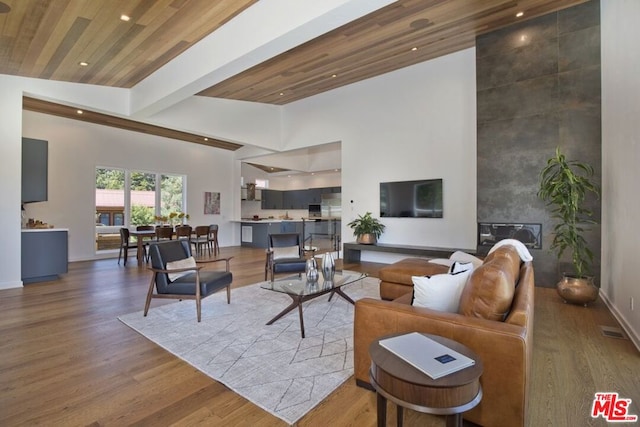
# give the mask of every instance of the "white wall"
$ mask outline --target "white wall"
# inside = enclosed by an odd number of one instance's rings
[[[640,29],[637,24],[640,14],[640,3],[636,0],[601,1],[602,73],[602,179],[603,183],[602,196],[602,257],[601,294],[616,316],[633,340],[640,349],[640,288],[635,267],[640,247],[638,240],[640,233],[640,200],[637,196],[640,179],[640,120],[640,80],[638,72],[640,68],[640,51],[638,44]],[[634,300],[635,309],[631,310],[630,299]]]
[[[0,236],[0,289],[18,287],[22,285],[21,278],[21,269],[20,246],[21,237],[20,230],[21,218],[20,213],[21,191],[21,145],[22,93],[18,85],[13,84],[13,80],[0,78],[0,157],[2,161],[0,171],[0,221],[3,225],[3,231]]]
[[[27,216],[45,221],[58,227],[69,228],[69,260],[74,261],[94,258],[95,212],[95,166],[114,167],[186,175],[188,192],[187,205],[191,225],[206,225],[217,222],[220,226],[220,246],[238,245],[235,229],[236,225],[228,222],[233,218],[234,190],[233,180],[234,172],[233,152],[185,142],[26,111],[23,115],[23,136],[49,141],[49,186],[48,201],[26,205]],[[221,215],[203,215],[204,191],[221,192]]]
[[[444,178],[444,219],[410,218],[384,218],[383,223],[388,227],[379,242],[474,249],[476,245],[476,114],[475,48],[463,51],[354,84],[287,105],[283,111],[283,137],[286,150],[335,141],[342,141],[342,192],[343,242],[354,240],[351,230],[344,225],[358,215],[369,211],[379,217],[379,183],[385,181],[411,180],[433,178]],[[363,253],[363,260],[384,261],[378,254]]]

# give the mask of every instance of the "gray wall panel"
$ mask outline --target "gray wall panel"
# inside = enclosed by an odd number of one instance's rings
[[[570,157],[591,163],[596,169],[596,181],[600,181],[601,160],[600,19],[599,1],[595,0],[555,13],[522,22],[478,38],[476,43],[477,63],[478,153],[478,222],[542,223],[543,237],[543,249],[533,251],[537,286],[553,287],[567,266],[556,259],[549,249],[552,239],[551,231],[554,225],[550,218],[549,209],[536,197],[540,172],[557,145]],[[600,233],[598,225],[587,236],[591,248],[598,259],[600,254]],[[593,199],[588,202],[600,220],[600,201]],[[595,259],[594,274],[599,279],[599,260]],[[486,252],[486,248],[477,247],[479,253]]]

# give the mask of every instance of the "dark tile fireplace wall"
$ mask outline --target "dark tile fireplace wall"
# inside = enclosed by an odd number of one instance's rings
[[[542,223],[542,250],[532,250],[537,286],[554,287],[562,272],[567,270],[567,265],[559,262],[549,250],[554,224],[551,220],[549,209],[536,197],[540,171],[559,145],[568,158],[588,162],[596,169],[596,181],[600,183],[601,163],[600,2],[593,0],[577,6],[527,21],[478,37],[476,41],[477,69],[477,150],[478,154],[477,165],[478,183],[477,222]],[[595,256],[593,272],[598,282],[600,271],[600,228],[598,224],[586,237]],[[600,200],[591,200],[590,204],[595,213],[595,221],[600,222]],[[487,253],[488,248],[477,246],[479,254]]]

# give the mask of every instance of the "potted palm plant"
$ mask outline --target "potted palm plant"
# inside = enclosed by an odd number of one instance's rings
[[[360,215],[355,219],[347,224],[351,228],[353,229],[353,233],[357,240],[357,243],[362,244],[375,244],[385,228],[385,225],[380,222],[377,218],[373,218],[371,212],[367,212],[363,215]]]
[[[594,285],[591,270],[593,259],[593,253],[589,248],[583,234],[585,230],[584,225],[595,224],[592,211],[585,206],[585,200],[588,193],[592,193],[599,198],[599,188],[592,180],[594,170],[591,165],[574,160],[567,160],[560,150],[556,148],[555,156],[550,158],[540,174],[540,185],[537,195],[552,208],[551,217],[557,221],[553,231],[553,239],[551,248],[560,260],[565,250],[570,252],[574,272],[566,273],[557,286],[558,293],[565,301],[583,304],[594,301],[598,294],[598,288]]]

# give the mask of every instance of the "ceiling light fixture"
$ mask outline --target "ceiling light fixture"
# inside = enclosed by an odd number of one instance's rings
[[[282,96],[285,94],[282,92],[280,92],[279,95]]]
[[[517,13],[516,16],[517,17],[519,18],[523,16],[524,14],[525,13],[521,11]]]
[[[83,67],[85,67],[89,65],[89,63],[84,61],[80,61],[82,62],[79,62],[79,65]]]
[[[127,22],[130,21],[130,17],[127,15],[123,14],[120,16],[120,20]]]
[[[411,47],[411,51],[416,51],[419,49],[417,47],[413,47],[412,49]]]
[[[337,77],[337,74],[332,74],[331,78],[332,77],[333,78]]]
[[[76,110],[77,114],[81,115],[82,113],[83,115],[83,110],[77,110],[77,112]]]
[[[205,136],[204,141],[208,141],[208,138],[206,137]]]

